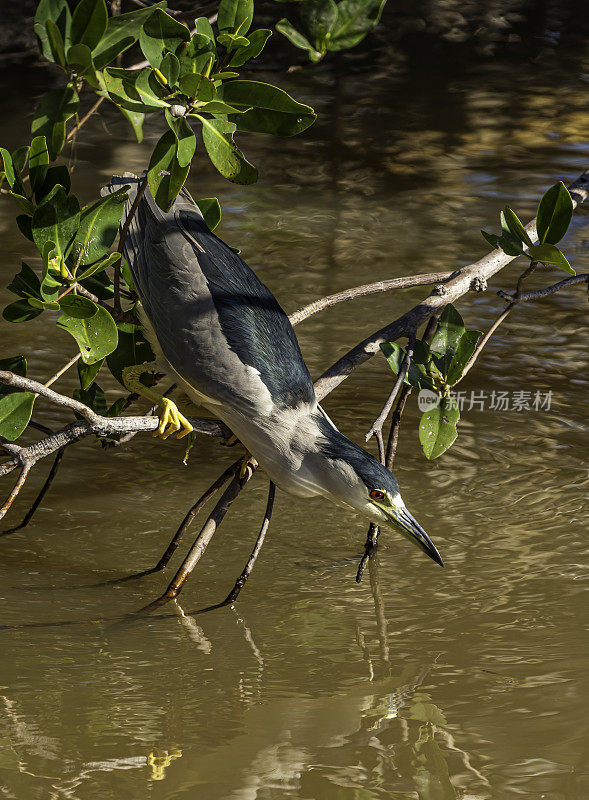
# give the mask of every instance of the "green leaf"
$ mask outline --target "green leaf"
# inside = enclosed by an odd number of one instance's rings
[[[337,4],[338,16],[336,23],[331,33],[328,49],[336,51],[355,47],[379,21],[385,4],[387,0],[343,0]]]
[[[576,273],[562,252],[552,244],[545,243],[529,248],[528,253],[533,260],[556,266],[574,276]]]
[[[440,317],[437,330],[431,342],[430,347],[431,352],[443,357],[443,361],[441,371],[445,374],[461,338],[465,332],[465,328],[462,317],[452,304],[447,304]]]
[[[87,364],[92,364],[107,356],[116,349],[118,340],[118,333],[116,325],[108,311],[87,298],[70,294],[62,298],[59,302],[62,314],[57,321],[58,326],[72,335],[78,344],[83,361]]]
[[[43,183],[35,193],[37,203],[41,203],[50,193],[54,189],[56,185],[61,185],[64,189],[66,193],[69,193],[71,186],[71,180],[69,171],[66,165],[53,166],[48,168]]]
[[[106,416],[109,418],[118,417],[122,412],[126,403],[126,398],[119,398],[107,409]]]
[[[476,330],[469,330],[462,335],[459,341],[447,371],[447,381],[448,385],[454,385],[462,376],[463,369],[469,361],[475,350],[482,333]]]
[[[154,109],[167,108],[170,101],[162,99],[163,90],[152,69],[148,68],[144,68],[137,73],[135,84],[136,91],[147,109]]]
[[[220,34],[217,38],[217,42],[226,48],[230,51],[238,47],[247,47],[251,43],[247,37],[225,32]]]
[[[11,442],[15,441],[27,427],[31,416],[35,399],[35,394],[31,392],[17,392],[0,398],[0,435]]]
[[[50,302],[55,301],[62,287],[62,283],[60,277],[62,261],[56,250],[55,242],[48,240],[44,244],[42,252],[43,268],[40,288],[41,300]],[[41,308],[47,307],[30,302],[34,307]]]
[[[560,181],[545,192],[540,202],[537,213],[537,230],[540,243],[557,244],[565,235],[571,222],[573,211],[573,204],[571,196],[563,182]]]
[[[218,11],[218,17],[217,22],[219,31],[242,35],[245,36],[249,30],[252,22],[254,10],[254,4],[253,0],[221,0]]]
[[[76,113],[79,102],[78,94],[71,85],[48,91],[43,97],[35,113],[31,127],[32,134],[36,136],[45,135],[51,159],[54,160],[61,151],[65,142],[65,123]]]
[[[188,175],[189,165],[181,168],[177,156],[177,139],[173,131],[168,130],[160,139],[156,145],[151,158],[147,174],[150,191],[159,207],[166,211],[171,208]],[[165,172],[170,174],[161,174]]]
[[[13,165],[12,158],[8,150],[0,147],[0,153],[2,157],[2,169],[8,183],[11,188],[14,186],[15,180],[15,173]]]
[[[72,44],[84,44],[88,46],[91,51],[98,45],[107,28],[108,14],[104,0],[79,0],[73,12],[71,27],[71,38]]]
[[[488,243],[494,248],[500,248],[500,241],[501,237],[495,234],[489,233],[481,229],[481,234]]]
[[[404,383],[420,389],[424,388],[433,389],[434,385],[432,378],[427,374],[423,365],[412,359]],[[385,342],[380,345],[381,350],[385,356],[391,368],[397,376],[400,372],[405,352],[397,343]]]
[[[146,339],[142,328],[138,326],[127,325],[119,327],[119,342],[117,348],[106,359],[109,368],[114,378],[126,389],[122,376],[123,368],[153,361],[154,355],[149,344]]]
[[[2,359],[0,359],[0,370],[5,371],[9,371],[26,378],[27,368],[27,362],[23,355],[18,355]],[[15,388],[5,384],[0,384],[0,396],[4,396],[15,392]]]
[[[29,172],[32,190],[37,194],[45,182],[48,170],[49,160],[49,154],[45,136],[34,137],[31,143],[29,157]]]
[[[190,39],[190,33],[187,27],[166,14],[162,9],[157,8],[144,23],[139,36],[140,46],[145,57],[153,67],[159,68],[163,59],[165,50],[174,53],[179,46]]]
[[[287,18],[283,18],[275,25],[276,29],[283,35],[296,47],[300,49],[307,50],[311,61],[318,61],[322,58],[323,54],[314,47],[309,40],[292,25]]]
[[[201,113],[208,113],[216,116],[219,115],[224,115],[242,113],[246,109],[238,109],[223,102],[218,100],[212,100],[212,101],[200,104],[196,108]]]
[[[180,73],[180,63],[177,57],[171,53],[167,53],[163,59],[160,66],[160,70],[166,81],[168,86],[172,88],[177,85]]]
[[[47,20],[45,24],[47,34],[47,38],[51,50],[52,56],[51,60],[58,64],[64,68],[66,67],[66,62],[63,38],[57,25],[51,20]]]
[[[66,0],[42,0],[38,4],[34,20],[34,30],[39,40],[39,44],[43,54],[48,60],[53,61],[53,55],[47,34],[46,23],[50,19],[57,27],[65,45],[69,45],[70,39],[71,14]]]
[[[300,17],[302,25],[308,35],[318,44],[324,41],[327,35],[331,33],[335,25],[338,18],[338,7],[333,0],[302,0],[300,8]]]
[[[8,305],[3,309],[2,316],[9,322],[16,323],[25,322],[35,318],[42,313],[39,309],[35,309],[29,304],[27,300],[22,299]]]
[[[128,70],[112,67],[108,67],[103,74],[104,86],[111,100],[121,109],[142,113],[156,111],[170,104],[166,101],[161,101],[159,94],[158,83],[150,68],[145,68],[141,70]],[[142,92],[139,92],[137,84],[141,86]]]
[[[99,78],[96,71],[90,48],[85,44],[77,44],[69,48],[67,55],[67,62],[69,66],[73,68],[79,77],[84,77],[89,84],[95,88],[101,88]]]
[[[9,194],[15,201],[20,208],[25,211],[26,214],[31,215],[35,212],[35,207],[29,199],[12,191],[10,191]]]
[[[32,242],[34,241],[32,233],[31,221],[31,217],[27,215],[18,215],[16,218],[16,222],[22,234],[28,239]]]
[[[215,38],[213,30],[210,22],[207,17],[200,17],[195,20],[195,28],[197,33],[202,36],[206,37],[210,42],[214,49],[215,42]]]
[[[27,264],[23,260],[20,272],[13,277],[12,281],[8,284],[6,288],[13,293],[23,298],[34,297],[40,297],[40,281],[35,271]]]
[[[16,149],[12,154],[12,161],[15,171],[15,175],[21,175],[26,165],[30,149],[29,146],[23,146]]]
[[[456,403],[452,398],[446,397],[441,399],[439,405],[432,408],[422,415],[419,427],[419,437],[426,458],[433,460],[445,452],[453,443],[458,436],[456,426],[460,418],[460,414]]]
[[[125,203],[127,199],[127,190],[122,189],[84,207],[81,212],[79,226],[75,239],[70,257],[70,261],[74,264],[78,262],[82,265],[92,264],[106,254],[114,242],[118,232]]]
[[[110,254],[105,258],[98,261],[90,266],[77,276],[77,281],[81,282],[94,275],[96,275],[114,265],[121,258],[121,254],[117,252]]]
[[[261,133],[269,133],[282,136],[292,136],[306,129],[315,121],[316,116],[312,108],[297,101],[281,89],[266,83],[244,80],[234,80],[222,85],[218,98],[238,108],[251,108],[240,115],[235,115],[231,121],[236,123],[238,130]]]
[[[177,142],[177,156],[178,164],[183,168],[189,166],[195,154],[197,144],[195,134],[185,118],[181,117],[173,117],[169,111],[165,111],[165,116],[169,126],[176,138]]]
[[[103,69],[119,55],[129,48],[138,40],[141,29],[144,23],[158,8],[162,10],[166,8],[167,3],[164,0],[150,7],[111,17],[108,20],[106,30],[99,43],[93,51],[94,62],[97,69]]]
[[[59,305],[56,301],[44,300],[40,300],[36,298],[29,298],[28,303],[34,308],[42,310],[59,310]]]
[[[96,413],[102,416],[106,416],[107,408],[106,396],[103,390],[96,383],[92,383],[88,389],[75,389],[72,397],[90,408]],[[75,416],[80,416],[77,412]]]
[[[137,142],[141,143],[143,139],[143,124],[145,117],[145,113],[136,111],[133,111],[119,107],[119,110],[128,121],[132,127],[136,137]]]
[[[258,175],[257,169],[247,161],[242,153],[233,142],[233,134],[235,130],[235,124],[221,119],[208,120],[199,115],[195,115],[202,121],[202,135],[204,144],[211,161],[220,173],[230,181],[240,184],[251,184],[256,182]]]
[[[182,44],[176,49],[176,56],[179,60],[180,72],[181,76],[197,73],[204,75],[209,76],[216,57],[215,44],[206,35],[195,33],[189,41]]]
[[[510,232],[522,242],[528,246],[532,246],[532,241],[520,220],[510,207],[506,205],[503,214],[507,225]]]
[[[182,92],[191,99],[198,99],[199,102],[211,102],[216,95],[216,89],[212,81],[208,78],[201,74],[195,73],[191,73],[181,77],[179,84]]]
[[[270,29],[258,29],[248,35],[249,44],[238,48],[233,54],[228,66],[233,67],[238,67],[244,65],[247,61],[260,55],[272,33]]]
[[[73,195],[66,195],[64,188],[58,185],[47,197],[43,203],[36,208],[32,221],[32,230],[35,243],[42,253],[46,241],[52,241],[59,256],[65,256],[76,234],[80,221],[80,208],[77,198]]]
[[[221,221],[221,209],[219,201],[217,198],[204,198],[196,201],[196,203],[203,216],[205,223],[211,231],[214,231]]]

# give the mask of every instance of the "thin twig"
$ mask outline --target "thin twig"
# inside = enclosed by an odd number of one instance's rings
[[[4,517],[12,505],[14,501],[20,492],[26,481],[33,465],[32,462],[24,461],[19,477],[12,491],[2,507],[0,509],[0,520]]]
[[[55,382],[72,366],[77,363],[81,356],[79,352],[74,356],[47,381],[44,384],[45,387],[49,387]]]
[[[70,141],[76,134],[80,129],[97,110],[104,101],[107,98],[103,96],[99,98],[91,108],[77,124],[70,130],[66,136],[66,142]]]
[[[555,284],[541,289],[523,293],[519,297],[519,302],[529,302],[539,300],[556,293],[567,287],[581,283],[589,283],[589,274],[583,273],[562,280]],[[496,293],[504,299],[511,301],[516,298],[507,292],[500,290]]]
[[[408,345],[403,361],[393,388],[382,410],[377,418],[373,423],[365,438],[368,442],[372,436],[376,434],[382,439],[382,432],[383,426],[392,408],[396,398],[404,382],[410,367],[415,343],[415,332],[412,332],[409,337]],[[382,464],[385,461],[383,452],[381,458]]]
[[[20,524],[4,531],[0,532],[0,537],[14,533],[22,529],[28,525],[49,489],[54,479],[63,458],[64,449],[60,449],[57,453],[49,473],[41,489]]]
[[[580,283],[589,283],[589,274],[580,274],[539,290],[523,293],[521,289],[523,280],[534,271],[538,262],[533,262],[519,278],[515,292],[511,294],[499,289],[497,294],[503,298],[509,300],[509,305],[499,316],[477,344],[476,348],[463,370],[459,383],[472,368],[491,337],[515,307],[522,302],[530,302],[542,299],[572,285],[576,285]]]
[[[462,371],[462,374],[460,378],[454,385],[458,385],[464,378],[475,364],[483,349],[493,334],[516,306],[518,302],[514,301],[501,313],[489,329],[479,341],[472,355]]]
[[[137,189],[136,195],[129,211],[126,216],[124,224],[121,229],[119,235],[118,251],[121,257],[114,266],[114,307],[116,311],[121,312],[120,290],[121,262],[127,235],[132,221],[148,184],[148,178],[146,174]]]

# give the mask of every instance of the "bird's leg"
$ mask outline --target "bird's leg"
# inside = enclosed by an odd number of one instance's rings
[[[148,372],[157,372],[157,367],[154,362],[126,367],[123,371],[123,382],[130,391],[135,392],[161,407],[159,427],[154,435],[166,440],[172,433],[177,432],[177,438],[182,438],[193,431],[193,427],[185,416],[179,411],[177,406],[173,401],[143,384],[140,379],[141,375]]]

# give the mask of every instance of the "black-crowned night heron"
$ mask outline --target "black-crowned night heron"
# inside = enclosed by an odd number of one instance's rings
[[[435,545],[403,504],[396,479],[380,462],[337,430],[318,405],[313,384],[288,317],[270,291],[238,255],[207,228],[199,209],[186,191],[182,191],[168,213],[158,207],[147,189],[140,201],[129,228],[124,251],[140,301],[139,312],[148,339],[156,356],[156,363],[125,370],[126,385],[161,407],[159,434],[165,438],[175,431],[180,438],[193,428],[171,400],[144,386],[138,375],[154,368],[169,375],[191,401],[209,409],[232,430],[277,486],[298,497],[322,495],[341,506],[351,507],[369,520],[398,529],[437,563],[444,565]],[[126,213],[137,194],[138,179],[134,176],[115,177],[103,194],[131,183]]]

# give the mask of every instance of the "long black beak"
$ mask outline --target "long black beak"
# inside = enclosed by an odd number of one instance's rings
[[[388,514],[397,527],[401,529],[405,536],[420,547],[429,557],[442,567],[444,566],[443,561],[437,549],[425,531],[405,507],[400,508],[392,508]]]

